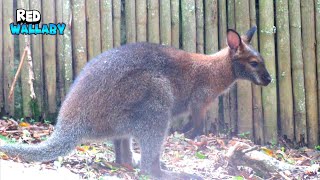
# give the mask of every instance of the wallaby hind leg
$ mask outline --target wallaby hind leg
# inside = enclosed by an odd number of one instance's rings
[[[161,147],[166,136],[169,116],[164,114],[168,114],[164,112],[163,113],[156,115],[157,113],[153,114],[148,117],[153,119],[150,119],[149,122],[152,121],[153,125],[148,127],[148,131],[144,131],[139,133],[136,137],[139,142],[141,150],[141,171],[145,173],[149,174],[158,179],[201,179],[201,178],[197,176],[184,173],[176,173],[168,171],[162,170],[160,166],[161,162],[160,163]]]

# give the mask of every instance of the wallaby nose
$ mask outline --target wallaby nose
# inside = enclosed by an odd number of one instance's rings
[[[265,85],[267,85],[271,82],[272,78],[271,77],[269,74],[264,74],[262,78],[265,83]]]

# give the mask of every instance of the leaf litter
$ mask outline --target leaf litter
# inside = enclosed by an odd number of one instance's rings
[[[161,165],[163,169],[178,172],[184,172],[198,175],[205,179],[231,179],[235,180],[246,179],[320,179],[319,171],[320,151],[304,147],[300,148],[290,148],[286,142],[278,145],[260,146],[256,145],[251,141],[247,139],[235,137],[231,138],[225,135],[203,135],[193,140],[187,138],[182,134],[175,132],[167,137],[163,147],[163,153],[161,159]],[[0,170],[12,165],[12,174],[21,169],[33,167],[37,167],[33,176],[40,176],[39,171],[52,170],[56,172],[61,176],[61,170],[65,169],[77,175],[76,178],[87,179],[151,179],[146,175],[142,174],[138,168],[127,165],[120,165],[114,162],[115,158],[113,150],[112,142],[108,141],[102,143],[93,143],[80,145],[67,156],[61,157],[54,161],[43,163],[24,163],[17,157],[10,157],[0,151]],[[54,128],[51,124],[40,123],[30,124],[26,122],[18,122],[12,119],[0,120],[0,144],[4,143],[22,143],[35,144],[45,140],[52,134]],[[133,149],[135,153],[139,153],[138,143],[134,143]]]

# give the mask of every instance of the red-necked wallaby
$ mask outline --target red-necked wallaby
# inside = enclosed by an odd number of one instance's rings
[[[270,83],[271,79],[260,54],[248,44],[256,29],[252,28],[242,39],[235,30],[227,30],[227,41],[228,47],[213,55],[207,55],[191,53],[166,46],[146,43],[138,43],[125,45],[105,52],[93,59],[86,65],[73,84],[60,109],[55,130],[49,139],[37,145],[25,145],[9,144],[0,146],[0,150],[11,156],[18,156],[25,161],[49,161],[66,154],[75,148],[77,144],[94,140],[115,139],[116,158],[119,163],[132,163],[132,156],[130,146],[130,138],[135,138],[141,147],[141,170],[157,178],[170,179],[194,177],[183,173],[179,174],[161,170],[160,161],[161,146],[166,136],[170,122],[175,116],[187,111],[191,106],[195,107],[200,119],[209,103],[238,79],[246,79],[260,85],[266,85]]]

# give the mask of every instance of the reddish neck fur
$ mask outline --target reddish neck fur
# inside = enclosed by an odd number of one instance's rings
[[[201,86],[207,89],[210,89],[210,93],[214,96],[218,96],[220,94],[230,86],[236,79],[234,76],[232,69],[232,65],[229,48],[225,48],[220,51],[212,55],[208,55],[193,53],[189,53],[184,51],[174,52],[169,53],[176,59],[178,64],[182,69],[184,73],[185,78],[189,83],[193,83],[196,86]]]

